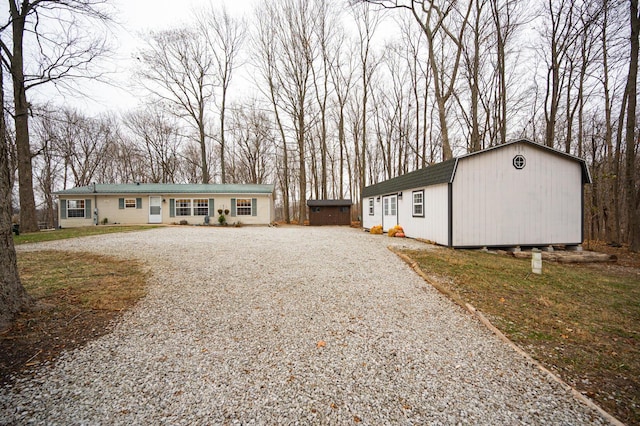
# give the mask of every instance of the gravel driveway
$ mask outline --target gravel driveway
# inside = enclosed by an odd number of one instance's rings
[[[20,249],[86,250],[106,254],[143,259],[153,273],[149,293],[110,333],[80,349],[64,354],[54,366],[39,369],[35,377],[0,390],[0,423],[15,424],[291,424],[602,424],[604,420],[534,368],[464,311],[432,289],[386,247],[392,240],[350,228],[256,227],[233,228],[173,227],[141,232],[107,235],[41,244]],[[407,239],[400,244],[421,244]]]

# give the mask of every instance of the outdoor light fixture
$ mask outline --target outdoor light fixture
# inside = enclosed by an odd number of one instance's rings
[[[397,195],[399,199],[403,199],[402,198],[403,193],[401,192],[400,191]]]

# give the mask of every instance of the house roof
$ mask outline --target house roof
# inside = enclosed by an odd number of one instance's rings
[[[582,169],[582,178],[583,184],[592,182],[589,170],[585,160],[578,157],[531,141],[526,139],[520,139],[464,155],[405,174],[364,188],[362,198],[393,193],[412,188],[424,187],[444,183],[452,183],[455,175],[456,170],[459,160],[473,156],[480,155],[493,150],[501,149],[513,144],[524,143],[557,155],[579,162]]]
[[[105,195],[126,194],[269,194],[274,192],[274,185],[270,184],[173,184],[143,183],[134,183],[132,184],[93,184],[55,192],[56,195],[90,195],[101,194]]]
[[[351,199],[345,199],[339,200],[333,199],[335,200],[307,200],[307,206],[312,207],[337,206],[351,206],[352,204]]]

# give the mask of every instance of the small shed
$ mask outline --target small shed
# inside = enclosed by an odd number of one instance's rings
[[[342,200],[308,200],[307,205],[309,209],[309,223],[311,226],[332,225],[351,225],[351,211],[352,201],[349,199],[344,199]]]
[[[462,156],[366,187],[363,192],[363,225],[365,229],[381,224],[385,231],[397,224],[402,226],[407,236],[425,239],[450,247],[483,247],[579,245],[583,242],[583,213],[584,209],[583,186],[592,182],[588,168],[583,159],[525,139],[521,139]]]

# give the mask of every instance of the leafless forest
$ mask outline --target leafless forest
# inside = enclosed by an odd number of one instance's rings
[[[30,89],[41,84],[72,84],[78,78],[104,78],[93,64],[109,54],[109,25],[116,21],[117,11],[108,10],[106,2],[95,0],[9,0],[9,21],[0,23],[4,101],[3,146],[7,152],[14,208],[25,230],[36,228],[38,220],[54,224],[55,206],[52,191],[98,182],[276,183],[277,209],[283,221],[305,220],[305,200],[313,198],[349,198],[358,204],[362,187],[457,156],[523,137],[587,159],[594,182],[585,192],[586,237],[629,244],[640,250],[640,180],[638,162],[639,128],[636,109],[639,19],[637,0],[457,0],[331,0],[271,0],[240,17],[221,8],[194,9],[191,21],[145,35],[146,45],[133,60],[131,89],[140,94],[141,104],[130,110],[90,114],[73,106],[30,101]],[[89,25],[93,29],[91,38],[81,31]]]

